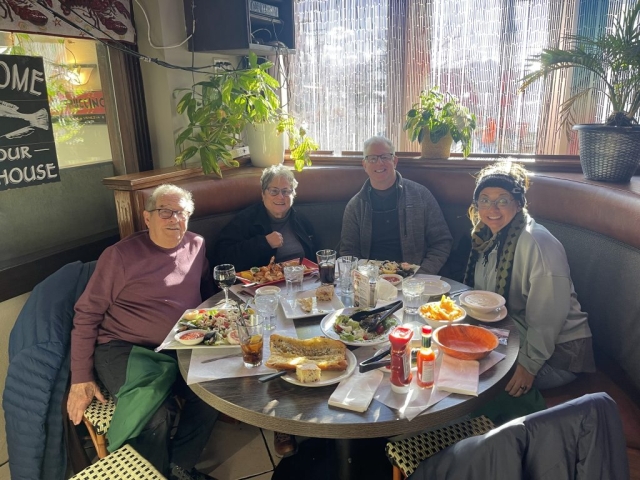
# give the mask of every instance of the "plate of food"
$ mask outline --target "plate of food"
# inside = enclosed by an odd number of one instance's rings
[[[288,372],[281,377],[287,382],[304,387],[320,387],[338,383],[352,374],[357,365],[357,360],[354,354],[348,350],[343,342],[324,337],[318,337],[302,340],[273,333],[270,337],[270,358],[264,363],[268,367]]]
[[[339,297],[335,294],[333,286],[329,285],[327,286],[320,286],[316,289],[306,291],[302,292],[298,292],[294,299],[285,299],[283,298],[281,302],[285,316],[290,319],[304,318],[319,315],[324,315],[345,307]]]
[[[379,266],[379,274],[395,274],[405,278],[412,276],[417,272],[420,267],[419,265],[412,264],[405,262],[398,262],[386,260],[369,260],[364,263],[375,265]]]
[[[156,350],[170,349],[232,347],[239,348],[239,340],[237,335],[236,324],[240,314],[240,310],[228,310],[216,308],[192,309],[185,311],[181,317],[162,343]],[[179,341],[179,337],[184,340],[184,332],[192,330],[194,340],[202,334],[202,339],[196,343]],[[254,313],[249,309],[245,309],[242,314],[246,316]]]
[[[357,308],[345,308],[336,311],[325,316],[321,321],[320,326],[323,332],[327,337],[344,342],[347,345],[355,346],[370,345],[376,345],[388,342],[388,335],[391,329],[401,323],[400,318],[394,314],[385,319],[376,331],[368,332],[363,326],[367,324],[362,320],[359,322],[351,319],[351,315],[363,309]],[[381,315],[384,313],[376,314]]]
[[[237,279],[244,284],[249,284],[268,285],[278,283],[284,281],[284,267],[292,265],[302,265],[305,267],[304,276],[318,271],[318,265],[315,263],[305,258],[301,259],[295,259],[279,263],[275,263],[275,257],[272,257],[269,265],[261,267],[252,267],[251,269],[243,271],[237,273]]]

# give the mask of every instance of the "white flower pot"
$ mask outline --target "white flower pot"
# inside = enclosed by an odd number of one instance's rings
[[[248,147],[249,145],[251,161],[254,166],[262,168],[284,163],[285,135],[277,133],[277,124],[273,123],[261,124],[247,125],[245,130]]]

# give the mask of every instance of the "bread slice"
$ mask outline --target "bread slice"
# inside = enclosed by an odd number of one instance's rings
[[[303,311],[308,313],[312,311],[313,309],[313,298],[315,297],[304,297],[306,298],[301,298],[297,300],[298,303]]]
[[[325,286],[318,287],[316,290],[316,297],[318,301],[331,301],[333,297],[334,293],[334,287],[331,285],[323,285]]]
[[[296,370],[296,366],[305,363],[315,363],[321,370],[336,371],[343,371],[347,368],[346,347],[342,342],[324,337],[315,337],[303,340],[272,333],[270,337],[270,356],[265,364],[268,368],[291,370]]]

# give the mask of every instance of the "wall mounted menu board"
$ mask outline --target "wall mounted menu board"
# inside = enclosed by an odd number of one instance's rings
[[[10,55],[0,55],[0,191],[60,181],[59,171],[46,86],[43,61],[42,57],[37,57]]]

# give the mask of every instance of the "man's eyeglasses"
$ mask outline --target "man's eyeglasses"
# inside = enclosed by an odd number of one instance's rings
[[[269,195],[274,197],[280,194],[281,194],[285,197],[289,197],[293,195],[294,191],[294,190],[286,188],[282,189],[275,187],[270,187],[265,190],[269,193]]]
[[[150,212],[157,211],[160,219],[168,219],[172,218],[174,213],[178,219],[185,220],[189,218],[191,214],[191,212],[183,210],[179,211],[175,211],[170,209],[159,208],[161,209],[154,209]]]
[[[394,157],[394,154],[388,153],[384,154],[378,155],[368,155],[364,157],[365,161],[370,164],[374,164],[378,162],[379,159],[382,163],[387,163],[392,161]]]
[[[477,205],[480,210],[485,210],[491,208],[492,205],[495,205],[499,209],[505,209],[515,200],[502,197],[496,200],[490,200],[487,198],[481,198],[477,201]]]

